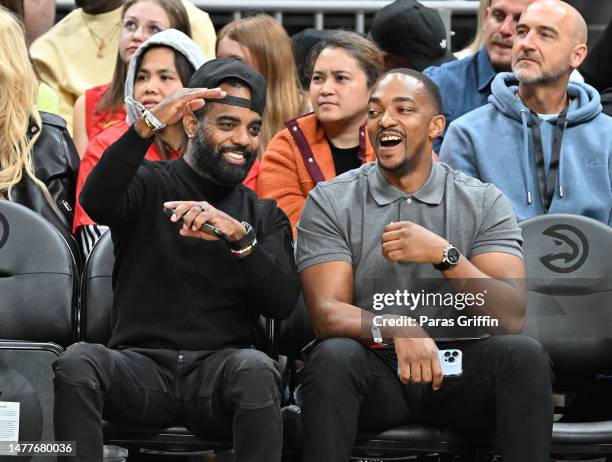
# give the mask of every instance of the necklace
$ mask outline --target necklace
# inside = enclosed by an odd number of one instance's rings
[[[99,59],[104,59],[104,49],[108,44],[110,39],[116,31],[120,24],[115,24],[112,28],[107,34],[102,37],[94,32],[89,25],[82,10],[81,10],[82,21],[95,44],[98,48],[97,57]]]

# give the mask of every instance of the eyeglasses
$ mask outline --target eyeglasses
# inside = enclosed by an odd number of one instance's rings
[[[142,26],[144,35],[148,38],[166,29],[166,28],[158,23],[153,22],[149,22]],[[125,19],[120,22],[123,33],[128,34],[134,34],[141,26],[136,20],[130,19]]]

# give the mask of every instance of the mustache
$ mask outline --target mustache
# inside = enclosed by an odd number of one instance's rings
[[[494,35],[492,39],[493,43],[498,44],[496,45],[511,47],[513,46],[513,41],[504,38],[500,35]]]
[[[537,60],[537,59],[534,53],[525,51],[521,51],[514,56],[513,61],[516,62],[522,59],[524,59]]]

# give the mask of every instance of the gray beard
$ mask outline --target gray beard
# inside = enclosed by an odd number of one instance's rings
[[[565,68],[554,68],[536,75],[529,77],[522,74],[522,70],[520,69],[513,71],[520,83],[531,85],[535,84],[544,83],[548,83],[556,81],[566,76],[567,75],[571,74],[571,69],[569,66]]]

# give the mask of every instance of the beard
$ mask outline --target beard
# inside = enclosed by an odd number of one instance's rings
[[[204,135],[204,131],[199,127],[194,138],[192,139],[191,152],[196,168],[202,173],[210,178],[217,183],[230,186],[237,185],[243,181],[251,168],[256,158],[256,153],[243,147],[235,146],[222,146],[215,149]],[[229,151],[240,152],[245,156],[245,163],[241,165],[232,164],[225,159],[224,153]]]
[[[393,165],[389,165],[385,164],[379,160],[378,163],[379,167],[383,170],[390,172],[396,172],[400,171],[405,170],[408,164],[408,157],[405,156],[399,161]]]
[[[538,71],[530,71],[529,69],[521,67],[520,62],[515,62],[512,67],[513,72],[520,83],[531,85],[535,84],[555,82],[566,76],[570,76],[572,69],[569,65],[563,64],[558,64],[547,69]]]

